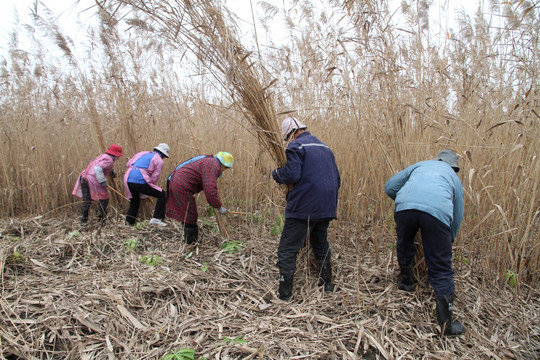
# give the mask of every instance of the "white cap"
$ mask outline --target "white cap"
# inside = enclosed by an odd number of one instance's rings
[[[160,143],[159,145],[153,148],[153,150],[156,150],[160,152],[165,156],[168,158],[169,157],[169,153],[170,149],[168,145],[165,143]]]
[[[303,124],[297,119],[293,117],[286,117],[288,118],[284,119],[281,125],[281,131],[283,139],[284,140],[286,140],[288,136],[292,131],[300,129],[305,129],[308,127],[307,126]]]

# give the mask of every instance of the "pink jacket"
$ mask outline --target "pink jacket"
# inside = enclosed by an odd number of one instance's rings
[[[80,177],[85,178],[88,182],[92,200],[109,199],[109,195],[106,187],[102,186],[98,181],[95,175],[94,169],[95,165],[101,167],[106,178],[113,172],[114,160],[111,155],[104,153],[89,162],[89,163],[77,179],[75,186],[72,192],[72,195],[82,198],[82,191],[80,185]]]
[[[150,162],[148,168],[139,168],[143,177],[147,184],[159,191],[163,191],[157,184],[160,177],[161,171],[164,165],[164,161],[158,153],[154,153],[154,156]],[[129,189],[127,181],[129,177],[130,172],[134,169],[133,165],[141,156],[145,154],[150,153],[149,151],[143,151],[136,154],[128,161],[126,165],[128,169],[124,176],[124,185],[127,198],[130,199],[133,197]]]

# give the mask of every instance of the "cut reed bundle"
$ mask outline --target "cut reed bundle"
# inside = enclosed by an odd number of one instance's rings
[[[284,165],[286,161],[285,153],[280,137],[279,125],[276,120],[271,94],[268,90],[273,82],[269,82],[265,87],[261,82],[262,74],[258,74],[253,63],[249,61],[250,54],[240,42],[236,33],[231,19],[224,16],[228,12],[216,2],[207,1],[175,0],[159,2],[151,2],[139,0],[118,0],[119,5],[125,5],[144,14],[146,18],[142,22],[140,18],[129,23],[134,24],[144,24],[144,28],[148,30],[150,22],[153,30],[159,34],[162,38],[170,41],[170,45],[180,48],[188,47],[215,77],[218,83],[229,92],[231,97],[241,108],[250,126],[250,130],[255,133],[263,147],[267,149],[274,161],[280,166]],[[263,73],[265,69],[259,63],[259,67]]]

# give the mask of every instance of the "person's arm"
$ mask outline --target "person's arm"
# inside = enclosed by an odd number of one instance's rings
[[[461,182],[455,185],[454,193],[453,206],[453,220],[451,224],[451,229],[453,237],[452,241],[455,241],[461,225],[463,218],[464,209],[463,194],[463,190]]]
[[[296,184],[300,180],[302,173],[303,158],[300,149],[296,147],[291,147],[286,150],[287,159],[287,163],[283,167],[276,169],[272,171],[272,176],[275,181],[280,184]]]
[[[164,165],[164,162],[160,155],[156,153],[150,162],[149,166],[147,170],[150,178],[149,184],[157,185],[157,184],[159,180],[162,169]]]
[[[386,194],[394,201],[397,195],[397,194],[407,181],[413,169],[413,166],[411,166],[399,172],[387,181],[384,189]]]
[[[108,186],[106,177],[104,173],[103,167],[95,165],[93,171],[94,169],[94,173],[97,180],[102,186],[106,187]]]

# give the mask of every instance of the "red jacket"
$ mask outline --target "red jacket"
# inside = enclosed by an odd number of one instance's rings
[[[189,224],[196,224],[198,216],[195,199],[194,195],[203,190],[209,204],[214,208],[220,208],[222,205],[219,195],[217,185],[217,179],[222,174],[220,162],[213,155],[208,155],[204,158],[196,161],[180,168],[172,172],[168,183],[166,216]]]

